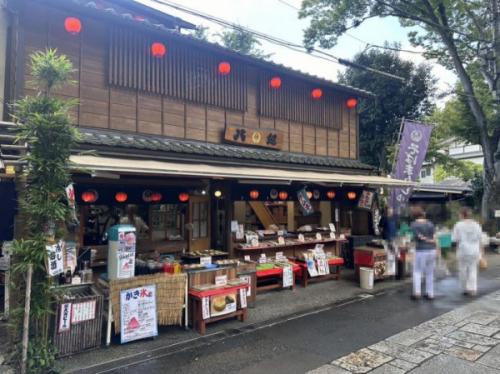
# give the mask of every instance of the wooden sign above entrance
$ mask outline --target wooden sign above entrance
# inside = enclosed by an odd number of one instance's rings
[[[282,150],[284,134],[280,131],[268,129],[256,129],[231,126],[227,126],[225,132],[225,141],[234,143],[269,148],[280,150]]]

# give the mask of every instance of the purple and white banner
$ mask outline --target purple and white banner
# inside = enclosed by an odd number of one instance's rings
[[[416,181],[418,177],[424,160],[426,155],[432,130],[432,126],[416,122],[405,120],[404,127],[400,141],[400,145],[397,160],[392,178],[410,181]],[[402,209],[407,203],[410,197],[412,190],[411,186],[404,188],[393,188],[391,192],[391,206],[398,215]]]

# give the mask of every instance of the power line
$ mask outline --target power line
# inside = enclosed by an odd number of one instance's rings
[[[345,35],[361,43],[365,44],[366,48],[367,49],[372,48],[376,48],[388,50],[418,54],[422,54],[423,52],[416,51],[387,46],[383,45],[385,46],[370,43],[366,41],[347,32],[344,32]],[[301,9],[290,3],[284,0],[276,0],[282,4],[287,6],[297,11],[300,11]]]
[[[177,10],[212,22],[224,27],[228,27],[238,31],[249,33],[256,37],[267,41],[310,56],[323,59],[332,62],[340,64],[345,66],[354,67],[387,77],[387,78],[399,80],[405,82],[404,78],[382,71],[358,64],[354,63],[321,50],[313,48],[306,50],[303,45],[287,41],[283,39],[266,34],[249,28],[238,25],[217,17],[201,12],[167,0],[150,0],[161,5],[167,6]]]

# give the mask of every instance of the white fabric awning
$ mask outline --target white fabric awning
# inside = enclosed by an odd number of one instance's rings
[[[277,169],[255,167],[214,165],[206,164],[173,162],[105,157],[85,155],[73,155],[70,160],[73,164],[73,170],[83,169],[87,171],[104,171],[122,174],[167,175],[184,176],[206,178],[221,178],[278,181],[353,184],[362,185],[402,187],[415,185],[415,183],[381,176],[354,175],[325,172]]]

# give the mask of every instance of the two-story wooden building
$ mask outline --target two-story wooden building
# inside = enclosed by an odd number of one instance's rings
[[[194,25],[132,1],[102,0],[15,0],[7,2],[9,17],[5,91],[7,101],[35,93],[30,82],[29,54],[36,51],[52,47],[71,58],[75,69],[73,85],[60,88],[56,93],[63,98],[78,99],[79,103],[70,114],[83,135],[72,159],[75,166],[74,177],[82,226],[80,241],[81,246],[100,246],[107,227],[129,213],[140,216],[150,229],[143,238],[145,249],[166,252],[183,249],[194,250],[215,247],[231,251],[232,233],[242,225],[247,230],[282,228],[292,231],[304,226],[327,226],[331,221],[346,232],[369,234],[371,230],[369,210],[358,209],[358,200],[362,193],[380,186],[396,186],[404,183],[377,175],[376,171],[359,161],[357,102],[371,97],[369,92],[328,81],[275,63],[244,55],[187,35]],[[304,189],[308,192],[313,211],[304,213],[299,205],[297,192]],[[4,165],[15,164],[14,158],[3,158]],[[93,149],[92,155],[80,153]],[[11,120],[6,112],[3,120]]]

